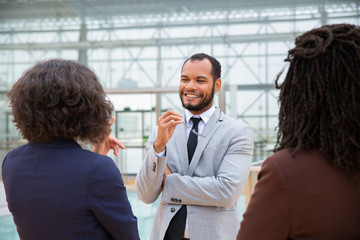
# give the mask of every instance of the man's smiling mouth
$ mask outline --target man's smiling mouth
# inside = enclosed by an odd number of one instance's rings
[[[188,93],[183,94],[187,97],[192,98],[198,98],[199,96],[194,94]]]

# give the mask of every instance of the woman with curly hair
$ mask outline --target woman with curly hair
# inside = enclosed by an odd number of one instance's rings
[[[73,61],[68,60],[53,59],[35,65],[25,72],[8,93],[14,118],[14,123],[28,143],[9,152],[3,161],[2,174],[9,209],[13,216],[20,238],[24,240],[31,239],[42,240],[117,239],[139,239],[137,227],[137,220],[132,211],[121,175],[113,160],[105,155],[112,149],[117,156],[119,148],[125,148],[116,138],[110,137],[110,128],[116,117],[111,117],[113,109],[111,102],[107,99],[104,91],[96,75],[88,67]],[[84,149],[76,142],[79,140],[94,145],[93,152]]]
[[[242,221],[237,240],[250,239],[277,239],[317,239],[336,240],[343,239],[350,240],[360,239],[360,99],[360,27],[348,24],[335,24],[320,27],[307,32],[296,38],[295,48],[290,49],[287,60],[290,64],[285,80],[280,85],[276,79],[276,85],[280,92],[280,109],[277,142],[275,153],[264,162],[258,176],[258,182]]]

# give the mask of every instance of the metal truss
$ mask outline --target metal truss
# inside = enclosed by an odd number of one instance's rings
[[[155,95],[155,112],[158,117],[165,108],[181,109],[176,92],[181,67],[185,59],[195,52],[206,52],[218,58],[222,64],[223,90],[217,98],[217,105],[231,116],[242,119],[253,126],[256,134],[255,148],[258,159],[263,158],[273,146],[277,121],[277,91],[274,86],[274,79],[278,72],[286,66],[283,60],[287,54],[287,50],[292,47],[295,37],[306,30],[329,23],[341,22],[360,23],[360,6],[358,1],[331,1],[319,0],[307,1],[264,0],[250,1],[203,1],[145,1],[57,1],[16,1],[0,2],[0,74],[1,90],[6,91],[27,67],[40,60],[57,57],[76,59],[92,68],[98,74],[109,95],[131,95],[151,94]]]

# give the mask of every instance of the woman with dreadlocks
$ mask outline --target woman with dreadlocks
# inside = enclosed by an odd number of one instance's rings
[[[276,79],[276,86],[280,91],[280,107],[277,143],[273,154],[264,162],[258,177],[258,182],[242,221],[237,240],[253,239],[325,239],[330,240],[348,239],[360,239],[360,96],[360,26],[345,24],[335,24],[320,27],[307,32],[296,38],[295,48],[291,49],[286,60],[291,63],[285,79],[280,85]]]

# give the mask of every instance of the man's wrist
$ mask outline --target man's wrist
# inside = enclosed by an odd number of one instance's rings
[[[156,153],[160,153],[164,151],[165,151],[165,146],[159,146],[159,144],[155,141],[153,145],[154,149]]]
[[[155,146],[154,144],[153,146],[155,155],[158,157],[165,157],[166,153],[166,148],[162,151],[160,152],[156,151]]]

